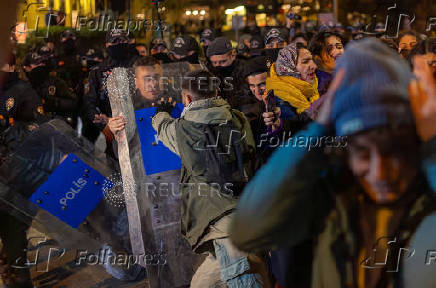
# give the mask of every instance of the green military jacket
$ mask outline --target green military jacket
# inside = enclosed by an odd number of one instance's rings
[[[253,173],[251,165],[255,149],[255,145],[251,130],[248,122],[241,112],[230,108],[229,104],[221,98],[217,97],[193,102],[187,106],[179,119],[172,119],[168,113],[158,113],[153,119],[153,126],[158,133],[159,139],[170,149],[181,157],[182,163],[180,186],[182,197],[181,215],[182,219],[182,232],[194,249],[205,233],[208,226],[233,210],[238,200],[240,191]]]

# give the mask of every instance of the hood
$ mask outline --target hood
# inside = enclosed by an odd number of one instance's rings
[[[182,118],[188,121],[205,124],[219,124],[232,119],[231,108],[228,102],[220,97],[215,97],[206,99],[194,101],[187,105],[182,113]]]

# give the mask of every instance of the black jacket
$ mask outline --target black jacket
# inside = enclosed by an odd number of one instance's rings
[[[245,61],[240,59],[235,59],[233,63],[233,67],[231,71],[227,73],[220,72],[216,68],[209,65],[208,69],[221,80],[219,87],[218,95],[229,102],[232,108],[240,110],[240,107],[242,99],[247,92],[248,88],[244,78],[243,79]]]
[[[96,66],[92,68],[89,74],[89,90],[84,96],[83,102],[84,116],[87,121],[93,122],[95,115],[101,113],[111,118],[112,114],[106,83],[107,79],[112,70],[117,67],[131,67],[133,64],[133,62],[136,58],[129,57],[129,58],[122,62],[116,62],[109,58],[104,61]],[[101,131],[105,125],[97,124],[96,125]]]
[[[41,99],[29,83],[20,79],[17,74],[11,72],[3,87],[0,97],[0,115],[2,115],[4,119],[8,118],[12,118],[17,121],[36,121],[41,115],[42,109],[41,111],[42,104]]]

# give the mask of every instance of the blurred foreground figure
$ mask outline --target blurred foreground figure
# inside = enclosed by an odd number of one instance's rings
[[[245,251],[254,251],[288,246],[293,247],[305,240],[312,239],[314,244],[311,287],[436,287],[435,265],[428,265],[429,252],[436,244],[435,190],[436,128],[428,123],[435,122],[436,108],[435,80],[428,65],[423,65],[416,73],[420,83],[412,82],[412,74],[407,64],[391,49],[375,39],[365,39],[348,47],[338,63],[337,72],[328,95],[328,100],[320,113],[317,121],[295,136],[304,139],[311,137],[312,146],[289,146],[279,149],[244,190],[231,228],[231,238],[236,247]],[[342,151],[328,151],[320,141],[331,141],[340,136],[348,136],[348,146]],[[411,90],[410,98],[415,109],[413,114],[409,101],[409,82]]]

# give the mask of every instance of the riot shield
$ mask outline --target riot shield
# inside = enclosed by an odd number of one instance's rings
[[[194,270],[193,265],[200,260],[191,250],[187,242],[181,235],[180,226],[181,214],[179,189],[180,159],[159,142],[151,125],[151,116],[155,114],[155,107],[134,111],[132,100],[136,92],[133,71],[125,68],[115,68],[108,79],[108,90],[113,116],[123,115],[127,121],[126,128],[116,135],[119,161],[123,182],[130,185],[124,185],[124,193],[129,221],[130,237],[134,254],[141,254],[145,251],[155,251],[156,254],[165,255],[165,265],[159,265],[151,266],[146,263],[140,263],[146,268],[149,281],[151,287],[177,287],[189,285]],[[181,112],[180,106],[177,115],[172,115],[176,118]],[[159,187],[166,187],[164,194]],[[180,99],[180,96],[173,96],[173,99]],[[163,165],[153,165],[159,162]],[[166,90],[164,96],[168,96]]]
[[[56,241],[59,247],[66,249],[84,249],[91,252],[98,252],[105,242],[118,251],[125,251],[130,249],[123,244],[123,239],[114,235],[112,223],[115,223],[123,207],[116,207],[103,200],[105,184],[109,183],[108,177],[114,174],[114,170],[102,159],[97,158],[94,154],[94,146],[85,139],[79,137],[73,129],[62,120],[53,120],[43,124],[33,131],[8,159],[0,167],[0,209],[13,216]]]

